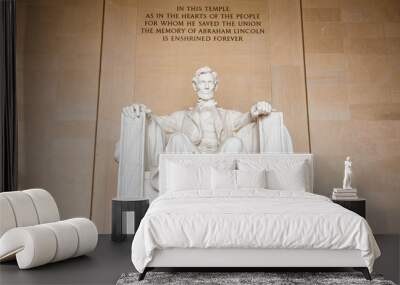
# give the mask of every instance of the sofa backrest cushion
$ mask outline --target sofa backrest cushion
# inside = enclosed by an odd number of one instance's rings
[[[54,199],[51,194],[47,191],[42,189],[28,189],[28,190],[21,191],[29,195],[33,202],[39,219],[39,224],[41,224],[59,221],[60,219],[59,211],[56,203]]]
[[[0,193],[0,237],[7,231],[12,228],[17,227],[31,226],[46,223],[58,221],[60,220],[59,212],[54,199],[47,190],[39,189],[28,189],[30,190],[5,192]]]
[[[7,198],[2,194],[4,193],[0,193],[0,237],[8,230],[16,227],[16,222],[12,207],[10,203]]]

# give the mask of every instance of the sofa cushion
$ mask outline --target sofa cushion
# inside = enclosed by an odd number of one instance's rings
[[[98,239],[98,233],[95,225],[89,220],[85,218],[76,218],[63,221],[26,227],[19,227],[8,230],[0,239],[0,261],[16,257],[18,265],[20,269],[27,269],[81,255],[85,254],[91,251],[96,247]]]
[[[1,216],[0,223],[0,237],[7,231],[17,226],[13,210],[9,201],[5,196],[0,193],[0,218]]]

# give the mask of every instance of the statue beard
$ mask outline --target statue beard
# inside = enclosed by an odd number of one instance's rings
[[[199,90],[197,93],[198,99],[201,100],[205,101],[212,100],[214,97],[214,90],[210,90],[207,92],[206,90],[206,92]]]
[[[217,104],[217,102],[212,98],[208,100],[204,100],[200,98],[199,98],[197,102],[197,108],[200,109],[212,107],[215,107]]]

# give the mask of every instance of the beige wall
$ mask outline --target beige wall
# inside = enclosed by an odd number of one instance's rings
[[[41,1],[19,1],[17,3],[17,86],[19,119],[20,161],[19,185],[20,189],[36,187],[48,189],[54,196],[59,206],[62,218],[78,216],[89,217],[90,213],[97,102],[101,38],[102,14],[103,9],[101,0],[70,1],[53,0]]]
[[[270,51],[270,25],[268,1],[262,0],[245,1],[241,0],[223,0],[218,2],[218,5],[231,7],[232,12],[246,11],[252,13],[260,13],[261,20],[266,34],[245,36],[244,41],[238,42],[168,42],[161,41],[159,35],[137,33],[135,91],[134,100],[148,105],[154,112],[164,114],[188,107],[193,105],[197,97],[192,87],[191,81],[194,71],[205,64],[218,71],[220,83],[216,94],[216,98],[220,105],[226,108],[248,111],[251,105],[258,100],[271,100]],[[146,14],[153,11],[165,12],[174,11],[174,7],[184,4],[194,6],[199,5],[197,0],[166,0],[162,1],[156,0],[142,0],[137,2],[140,8],[137,16],[139,23],[143,22]],[[203,0],[200,5],[215,5],[215,0]]]
[[[158,35],[144,35],[138,32],[145,13],[149,11],[168,11],[180,3],[197,4],[197,1],[185,1],[169,0],[160,5],[158,0],[144,1],[106,1],[103,47],[101,85],[99,103],[99,113],[95,168],[92,216],[101,232],[110,232],[111,200],[116,194],[117,174],[117,165],[113,160],[114,144],[118,140],[121,108],[134,102],[146,103],[155,113],[164,114],[195,105],[196,97],[191,85],[191,79],[195,70],[202,65],[211,65],[220,75],[220,84],[216,97],[221,106],[244,111],[249,110],[250,106],[259,100],[269,100],[277,108],[284,111],[286,122],[294,138],[296,150],[300,152],[309,151],[304,74],[301,28],[300,6],[298,1],[288,0],[267,1],[263,0],[252,1],[250,6],[247,1],[229,0],[222,3],[238,11],[260,12],[266,33],[261,36],[250,36],[247,40],[237,43],[191,43],[183,42],[171,44],[160,41]],[[214,1],[204,2],[211,5]]]
[[[400,227],[400,69],[400,1],[319,1],[303,0],[303,9],[305,51],[310,117],[311,148],[316,157],[315,187],[319,193],[329,195],[333,186],[339,186],[342,177],[343,161],[346,154],[353,158],[354,174],[354,185],[359,189],[359,194],[367,199],[367,214],[371,227],[377,232],[400,233]]]
[[[164,114],[193,105],[196,99],[191,88],[191,78],[195,69],[206,64],[216,69],[220,75],[220,86],[216,98],[222,107],[247,111],[256,100],[270,100],[275,108],[284,112],[285,122],[291,132],[297,152],[312,152],[316,154],[316,188],[318,193],[329,195],[332,187],[340,185],[343,158],[348,154],[354,158],[355,182],[363,196],[368,198],[368,219],[376,233],[400,232],[398,221],[400,212],[395,203],[400,200],[399,183],[399,118],[400,90],[395,78],[399,76],[399,15],[393,12],[397,2],[348,1],[296,0],[226,0],[222,1],[233,9],[260,12],[266,33],[260,36],[251,36],[243,42],[229,43],[167,43],[160,41],[158,36],[141,34],[140,29],[145,11],[168,10],[178,4],[199,3],[193,0],[134,0],[50,1],[18,0],[18,56],[18,102],[23,110],[20,114],[20,188],[44,186],[54,194],[66,216],[83,215],[92,217],[101,232],[110,232],[111,211],[111,198],[116,195],[117,164],[113,160],[114,145],[119,136],[121,108],[134,102],[146,103],[155,113]],[[32,37],[32,27],[39,25],[45,20],[47,25]]]
[[[98,123],[97,141],[96,145],[93,201],[92,214],[92,218],[98,227],[100,232],[111,232],[111,199],[116,196],[117,184],[117,174],[118,166],[114,159],[114,147],[119,138],[121,111],[123,107],[133,103],[135,83],[134,85],[136,61],[135,58],[136,40],[137,1],[115,0],[111,1],[105,1],[105,15],[103,41],[101,82],[100,89]]]

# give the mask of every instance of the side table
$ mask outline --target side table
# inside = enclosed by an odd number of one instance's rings
[[[366,218],[366,199],[362,198],[358,198],[353,200],[347,199],[349,200],[341,199],[332,199],[333,202],[342,206],[343,207],[356,213],[364,218]]]
[[[125,239],[127,235],[122,232],[123,226],[122,221],[123,223],[123,217],[122,219],[123,212],[133,211],[135,216],[135,233],[138,228],[140,223],[146,212],[149,206],[149,199],[145,198],[137,198],[126,197],[122,198],[112,198],[112,233],[111,237],[112,241],[121,241]]]

